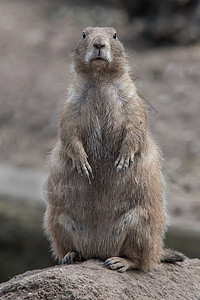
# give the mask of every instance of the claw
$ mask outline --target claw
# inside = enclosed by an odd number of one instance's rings
[[[68,252],[64,257],[62,260],[62,264],[73,264],[76,259],[76,257],[77,253],[75,252]]]
[[[116,169],[116,173],[117,173],[121,170],[125,170],[133,164],[134,160],[134,156],[132,153],[129,157],[129,155],[124,157],[125,156],[119,155],[114,164],[114,166]]]
[[[94,179],[94,178],[93,174],[92,169],[88,162],[86,162],[86,166],[88,170],[91,175],[92,179]]]
[[[63,258],[61,263],[63,264],[67,264],[66,263],[65,257]]]
[[[118,167],[117,166],[119,163],[120,162],[116,160],[114,164],[114,167]]]
[[[115,166],[116,168],[119,163],[121,159],[121,155],[119,155],[116,160],[114,164],[114,168]]]
[[[85,175],[89,183],[90,185],[91,183],[91,182],[89,174],[87,171],[85,171]]]
[[[69,258],[69,263],[72,264],[74,262],[73,259],[72,255],[70,255]]]
[[[115,270],[118,272],[124,272],[129,269],[134,268],[135,268],[135,266],[133,262],[131,260],[119,257],[112,257],[110,258],[109,258],[104,262],[104,266],[108,268],[108,269]]]
[[[134,155],[131,155],[130,158],[129,162],[129,166],[131,166],[134,162]]]
[[[85,178],[86,177],[90,185],[91,183],[90,176],[93,180],[94,178],[93,174],[92,169],[87,160],[86,158],[85,161],[77,160],[79,161],[73,161],[73,165],[76,169],[77,172],[82,178],[84,174]]]
[[[81,253],[73,252],[68,252],[64,257],[62,260],[62,264],[72,264],[76,261],[79,261],[80,262],[84,260],[84,259]]]

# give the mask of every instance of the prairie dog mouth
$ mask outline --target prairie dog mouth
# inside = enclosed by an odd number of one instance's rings
[[[93,63],[93,62],[97,64],[101,64],[111,62],[111,57],[110,50],[105,47],[98,49],[93,46],[90,51],[87,52],[85,58],[85,62],[88,63]]]
[[[91,63],[93,61],[108,61],[106,58],[99,56],[95,57],[94,57],[90,59]]]

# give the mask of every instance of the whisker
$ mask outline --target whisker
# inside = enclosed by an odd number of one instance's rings
[[[69,59],[66,58],[57,62],[56,61],[56,65],[67,61]]]

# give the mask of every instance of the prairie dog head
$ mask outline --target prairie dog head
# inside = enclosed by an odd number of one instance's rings
[[[80,73],[86,73],[90,74],[96,72],[100,72],[117,74],[122,73],[126,70],[126,58],[123,46],[118,39],[115,29],[105,27],[101,28],[97,27],[88,27],[84,29],[82,37],[75,48],[74,59],[75,70]]]

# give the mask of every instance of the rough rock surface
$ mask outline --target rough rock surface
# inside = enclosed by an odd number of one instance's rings
[[[103,267],[102,262],[97,260],[90,260],[83,263],[79,263],[71,265],[62,265],[40,270],[29,271],[21,275],[19,275],[0,285],[0,298],[3,299],[57,299],[92,299],[123,299],[135,299],[139,300],[154,299],[165,300],[186,299],[195,300],[200,299],[200,260],[196,259],[186,259],[183,263],[175,264],[158,264],[155,269],[149,272],[144,272],[133,270],[122,274],[115,271],[109,270]]]

